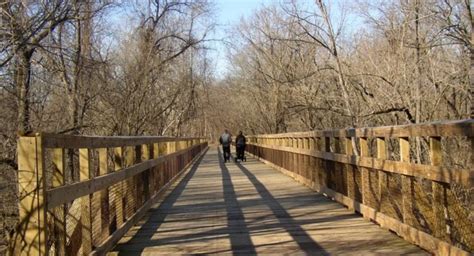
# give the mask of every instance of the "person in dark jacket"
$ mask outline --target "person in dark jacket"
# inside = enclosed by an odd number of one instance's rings
[[[246,160],[245,159],[245,155],[246,139],[241,130],[235,140],[236,148],[236,152],[237,156],[235,160],[236,162],[239,158],[242,161]]]

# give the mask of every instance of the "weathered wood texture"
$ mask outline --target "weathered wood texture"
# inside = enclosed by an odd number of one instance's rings
[[[207,143],[201,138],[137,137],[103,137],[39,134],[29,137],[20,137],[18,145],[20,212],[20,223],[11,244],[12,255],[77,255],[102,254],[111,249],[123,234],[142,216],[155,200],[169,185],[171,181],[207,148]],[[173,149],[167,153],[159,150],[162,143]]]
[[[435,253],[443,254],[467,255],[474,250],[474,232],[472,195],[474,179],[472,162],[474,119],[450,122],[413,125],[337,130],[250,136],[247,151],[309,187],[329,196],[398,234],[405,239]],[[315,143],[312,148],[297,146],[295,140],[310,139],[324,144]],[[418,154],[415,147],[417,139],[422,151]],[[310,157],[311,161],[301,161],[302,156]]]
[[[199,166],[190,170],[168,195],[153,207],[142,220],[127,233],[109,255],[194,255],[198,254],[251,255],[334,255],[345,254],[352,255],[381,254],[400,255],[405,254],[428,255],[428,253],[370,222],[319,193],[312,191],[255,159],[248,158],[247,162],[223,164],[222,155],[213,149],[205,155]]]

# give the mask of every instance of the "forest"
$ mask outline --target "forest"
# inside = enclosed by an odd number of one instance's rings
[[[213,0],[172,0],[124,1],[102,0],[95,1],[51,0],[26,1],[13,0],[0,2],[0,200],[0,244],[14,225],[7,219],[15,214],[15,197],[8,193],[15,190],[16,142],[18,136],[39,132],[78,135],[104,135],[203,136],[214,142],[225,127],[235,133],[241,130],[246,134],[258,134],[420,123],[471,118],[474,77],[473,7],[470,0],[316,0],[312,1],[294,0],[270,1],[229,29],[225,38],[217,38],[215,31],[221,28],[215,18],[217,10]],[[219,75],[213,55],[213,41],[225,45],[228,69]]]

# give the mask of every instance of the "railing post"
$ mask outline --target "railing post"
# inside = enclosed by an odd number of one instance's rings
[[[450,242],[450,238],[447,232],[447,225],[446,218],[447,214],[446,201],[446,185],[440,182],[432,181],[433,207],[434,222],[433,235],[438,238]],[[442,165],[442,156],[441,137],[429,137],[430,151],[430,155],[431,165],[438,166]]]
[[[46,222],[45,191],[44,162],[44,157],[41,137],[39,134],[33,137],[20,137],[17,144],[18,156],[18,169],[19,199],[20,197],[19,208],[20,222],[17,233],[13,242],[14,254],[29,255],[45,255],[47,252],[47,246],[46,239],[47,235]]]

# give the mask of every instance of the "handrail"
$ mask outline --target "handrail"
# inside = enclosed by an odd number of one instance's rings
[[[97,136],[63,135],[44,133],[39,134],[43,139],[43,147],[48,148],[97,148],[129,146],[133,146],[145,144],[149,144],[163,142],[185,141],[189,140],[198,139],[193,137],[184,137],[154,136]]]
[[[255,135],[247,136],[250,138],[293,138],[316,137],[383,137],[387,136],[392,137],[404,137],[427,136],[439,137],[456,136],[466,136],[470,137],[474,136],[474,119],[463,119],[465,120],[431,122],[427,123],[403,125],[386,126],[342,129],[321,130],[302,132],[295,132],[272,134]]]
[[[38,133],[32,136],[23,136],[18,139],[19,193],[20,222],[14,237],[11,242],[12,254],[31,255],[75,255],[79,253],[101,255],[106,253],[115,243],[151,206],[174,180],[207,149],[207,142],[202,138],[182,138],[149,136],[143,137],[122,136],[118,137],[86,136],[78,136]]]
[[[474,182],[473,157],[474,145],[474,119],[409,125],[376,127],[258,135],[248,136],[248,152],[307,186],[336,200],[366,217],[393,231],[405,239],[437,254],[446,255],[467,255],[474,250],[474,225],[469,217],[472,212],[469,202],[465,203],[459,195],[472,192]]]

